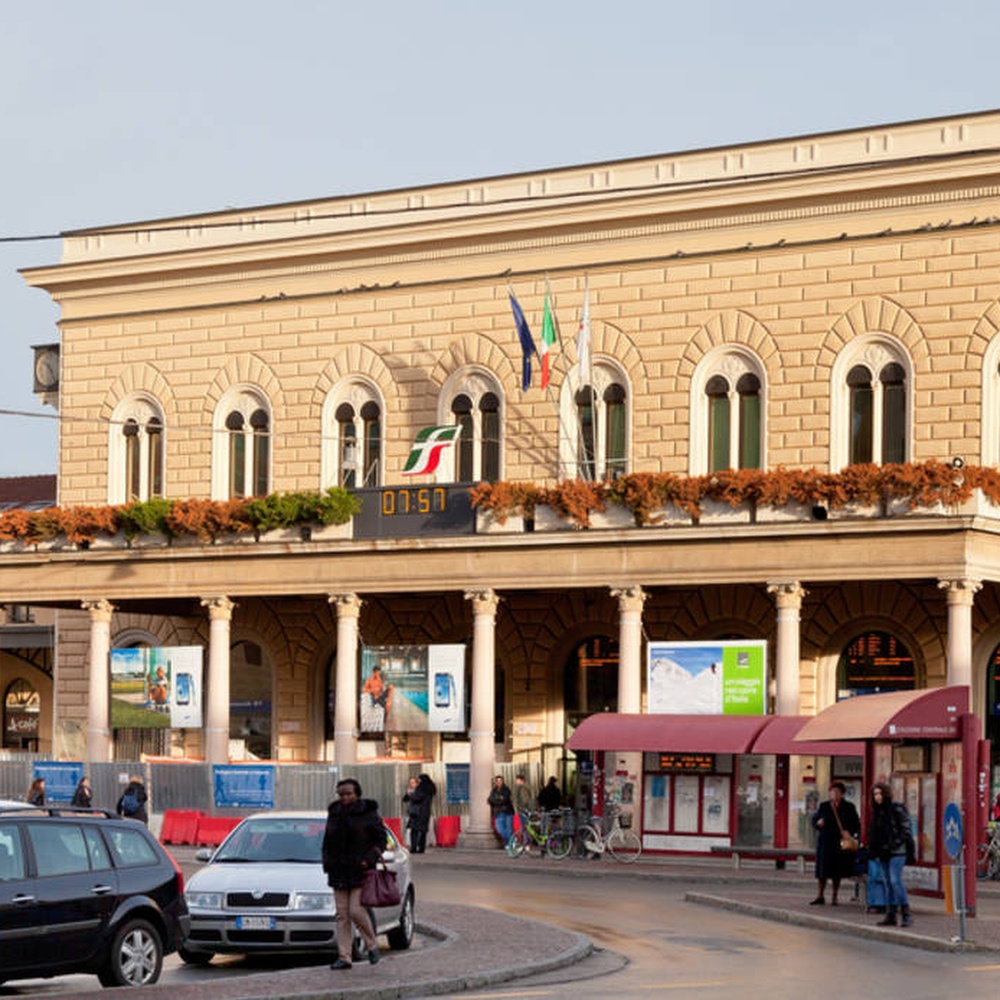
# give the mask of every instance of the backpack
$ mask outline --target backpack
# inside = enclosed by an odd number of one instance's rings
[[[134,790],[130,790],[122,797],[121,804],[122,814],[126,816],[132,816],[138,813],[140,806],[138,795]]]

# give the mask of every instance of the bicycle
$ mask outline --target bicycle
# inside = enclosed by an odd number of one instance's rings
[[[595,857],[608,853],[617,861],[625,863],[632,863],[638,860],[642,852],[641,838],[633,829],[621,826],[620,810],[616,809],[609,812],[611,819],[611,827],[607,835],[603,834],[596,822],[592,821],[581,826],[577,832],[577,841],[580,851],[584,856]]]
[[[527,823],[522,823],[521,828],[513,833],[506,845],[506,851],[510,857],[518,857],[531,850],[532,844],[556,860],[562,860],[568,857],[573,848],[573,839],[562,823],[562,810],[557,810],[550,813],[533,812],[528,815]]]
[[[987,878],[1000,881],[1000,822],[993,822],[988,829],[989,837],[987,841],[978,846],[976,861],[976,873],[978,878]]]

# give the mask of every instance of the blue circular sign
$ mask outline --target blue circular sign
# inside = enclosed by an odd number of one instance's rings
[[[949,803],[946,807],[943,815],[942,826],[943,838],[945,851],[952,860],[956,860],[961,852],[963,840],[963,832],[961,812],[958,806],[954,803]]]

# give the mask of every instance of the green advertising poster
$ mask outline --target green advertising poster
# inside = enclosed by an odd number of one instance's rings
[[[756,715],[766,714],[767,669],[766,642],[757,640],[735,641],[650,642],[647,653],[647,676],[648,710],[650,714],[701,714]]]

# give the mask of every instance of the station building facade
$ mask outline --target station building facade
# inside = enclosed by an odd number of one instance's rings
[[[809,716],[855,691],[967,683],[985,736],[994,733],[1000,641],[1000,509],[989,503],[852,512],[808,506],[770,518],[741,508],[650,524],[596,515],[587,529],[542,510],[504,520],[476,510],[438,531],[420,521],[479,482],[551,486],[645,473],[697,477],[732,469],[839,471],[862,464],[998,466],[1000,452],[1000,111],[492,177],[66,232],[60,262],[22,272],[60,307],[58,340],[37,350],[36,391],[60,413],[58,505],[117,505],[150,498],[228,498],[344,486],[377,505],[374,520],[333,532],[236,544],[31,547],[5,543],[0,558],[0,603],[55,610],[51,750],[60,756],[110,760],[125,744],[109,727],[107,651],[121,646],[205,646],[207,715],[203,728],[170,733],[156,751],[224,761],[253,758],[350,762],[384,755],[471,763],[472,825],[489,826],[483,802],[496,760],[538,761],[560,774],[567,736],[588,713],[645,710],[643,649],[649,640],[766,639],[771,711]],[[470,718],[464,734],[392,732],[374,741],[357,732],[360,647],[465,643]],[[458,423],[463,435],[432,474],[407,478],[402,471],[420,429]],[[536,356],[528,387],[510,296],[521,305],[539,348],[546,297],[556,322],[545,390]],[[240,728],[247,703],[257,705],[255,726]]]

